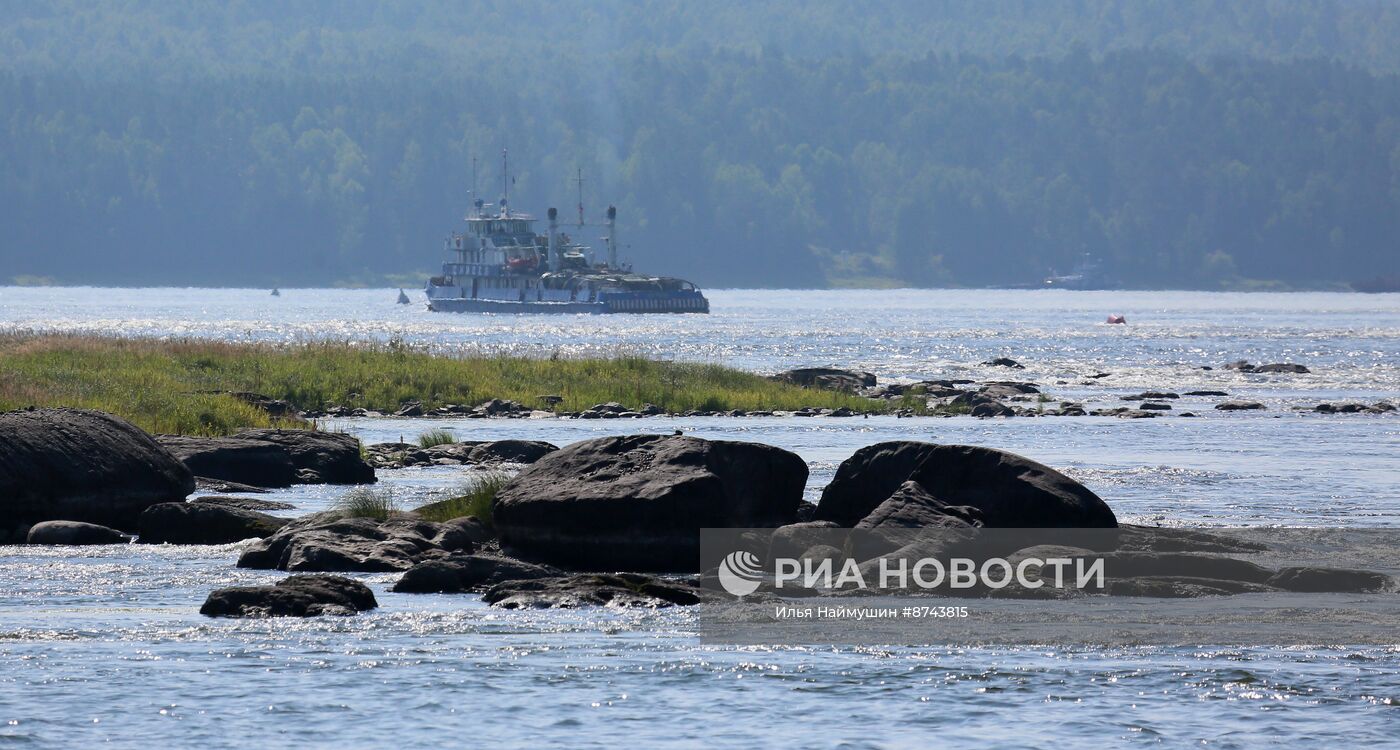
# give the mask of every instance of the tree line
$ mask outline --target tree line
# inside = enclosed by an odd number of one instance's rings
[[[624,255],[644,268],[718,286],[933,285],[1029,284],[1089,253],[1126,286],[1215,288],[1264,279],[1299,286],[1395,273],[1400,225],[1400,80],[1375,53],[1363,61],[1262,52],[1231,35],[1244,54],[1077,43],[1030,54],[878,48],[866,20],[855,44],[814,45],[822,28],[835,35],[843,4],[822,5],[797,41],[765,41],[754,31],[723,46],[708,37],[739,24],[744,8],[717,3],[708,27],[692,5],[656,4],[633,26],[678,29],[652,43],[587,45],[592,30],[572,35],[539,4],[523,3],[523,18],[480,22],[508,6],[478,5],[458,36],[443,36],[442,25],[350,2],[335,33],[299,31],[297,18],[259,43],[269,12],[256,4],[233,4],[218,13],[248,16],[215,28],[199,17],[210,8],[132,4],[140,13],[85,6],[86,22],[11,6],[0,41],[11,62],[0,69],[1,276],[35,275],[73,283],[311,284],[380,283],[435,271],[443,235],[459,225],[473,189],[490,203],[501,193],[500,152],[511,150],[513,206],[542,215],[549,205],[571,218],[579,169],[592,219],[617,204]],[[90,45],[65,64],[54,28],[79,28]],[[1103,16],[1167,4],[1065,3]],[[756,13],[801,13],[798,3],[763,3]],[[628,3],[587,5],[598,16],[623,15]],[[313,19],[325,9],[313,3],[292,5]],[[1337,42],[1315,35],[1302,52]],[[896,2],[883,18],[914,12]]]

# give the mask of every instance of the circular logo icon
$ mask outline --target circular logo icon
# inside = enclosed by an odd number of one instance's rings
[[[759,559],[752,553],[740,550],[731,553],[722,560],[718,568],[718,579],[724,590],[735,596],[745,596],[757,590],[764,576]]]

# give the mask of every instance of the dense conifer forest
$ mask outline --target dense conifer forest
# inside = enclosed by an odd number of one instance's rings
[[[1393,2],[828,2],[433,2],[166,3],[147,0],[119,3],[8,2],[0,14],[0,281],[115,284],[306,285],[405,283],[436,270],[442,240],[476,194],[493,202],[502,191],[501,151],[511,150],[512,205],[541,215],[551,205],[574,217],[578,169],[591,219],[617,204],[625,259],[710,286],[1026,285],[1092,254],[1126,287],[1316,287],[1400,271],[1400,9]]]

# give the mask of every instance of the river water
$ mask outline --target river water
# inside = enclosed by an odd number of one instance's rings
[[[0,743],[26,747],[247,745],[673,747],[924,747],[940,742],[991,747],[1095,747],[1118,743],[1221,747],[1393,744],[1400,717],[1400,648],[984,648],[728,647],[699,645],[690,611],[498,611],[473,597],[390,594],[394,575],[367,575],[382,608],[354,618],[231,621],[203,619],[196,610],[211,587],[280,577],[232,567],[239,550],[229,547],[0,548]],[[0,288],[0,327],[245,340],[404,340],[446,352],[625,353],[728,364],[762,372],[818,363],[861,367],[891,381],[933,377],[1013,378],[1037,381],[1051,393],[1106,407],[1130,391],[1216,389],[1269,406],[1264,412],[1216,412],[1213,398],[1183,398],[1174,407],[1200,417],[975,419],[673,418],[632,421],[350,419],[335,424],[374,443],[446,426],[462,439],[530,438],[562,443],[623,431],[657,431],[766,442],[793,450],[809,462],[811,499],[855,448],[885,439],[918,439],[1005,447],[1062,469],[1101,494],[1125,521],[1191,525],[1400,526],[1400,415],[1320,415],[1293,410],[1323,401],[1400,399],[1400,295],[1017,291],[714,291],[711,316],[548,317],[429,314],[420,305],[394,306],[395,290],[267,290]],[[465,480],[468,468],[438,467],[380,473],[405,506],[445,493]],[[300,487],[266,496],[297,503],[297,513],[325,508],[342,488]],[[1219,367],[1234,360],[1305,363],[1310,375],[1250,375]],[[1013,372],[977,364],[995,356],[1012,356],[1027,367]],[[1128,316],[1126,327],[1102,323],[1110,312]]]

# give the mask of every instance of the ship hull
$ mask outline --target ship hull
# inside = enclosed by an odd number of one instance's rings
[[[701,294],[697,292],[668,294],[626,293],[601,295],[598,301],[531,301],[476,299],[463,297],[434,297],[430,294],[428,309],[434,312],[475,313],[560,314],[667,314],[690,313],[704,314],[709,312],[709,301]]]

